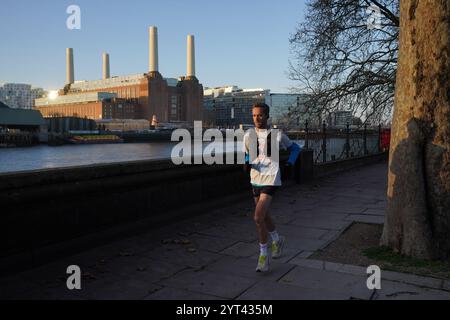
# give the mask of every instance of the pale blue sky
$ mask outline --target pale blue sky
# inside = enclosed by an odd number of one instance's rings
[[[167,0],[163,1],[143,0],[42,0],[38,1],[24,0],[0,0],[0,81],[28,83],[48,89],[56,89],[62,87],[65,81],[65,47],[74,47],[76,80],[92,80],[101,78],[101,53],[105,51],[110,54],[112,75],[123,75],[147,72],[148,66],[148,27],[154,25],[158,27],[159,39],[159,69],[164,77],[177,77],[186,73],[186,35],[193,34],[196,38],[196,73],[202,84],[210,87],[233,84],[245,88],[265,88],[277,92],[287,92],[289,87],[295,84],[287,78],[289,51],[289,37],[303,17],[305,7],[304,0],[285,0],[281,1],[265,0],[230,0],[226,1],[202,0]],[[67,16],[66,9],[71,3],[81,7],[81,30],[68,30],[66,26]]]

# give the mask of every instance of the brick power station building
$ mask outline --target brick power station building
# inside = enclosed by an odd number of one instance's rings
[[[35,109],[39,110],[44,117],[65,116],[85,117],[94,120],[117,119],[145,119],[151,122],[154,117],[160,122],[186,123],[187,126],[191,126],[194,120],[203,120],[203,87],[195,76],[195,51],[194,36],[188,35],[187,39],[187,74],[176,79],[172,78],[163,78],[158,69],[158,36],[156,27],[149,27],[149,72],[143,74],[115,77],[110,77],[109,54],[103,54],[103,76],[101,80],[87,81],[74,81],[74,69],[73,48],[68,48],[66,52],[66,86],[58,92],[58,96],[51,96],[35,100]]]

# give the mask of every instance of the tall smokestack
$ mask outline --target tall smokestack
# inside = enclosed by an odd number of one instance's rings
[[[187,77],[195,77],[195,45],[194,36],[192,35],[188,35],[187,38]]]
[[[158,42],[157,27],[153,26],[149,28],[149,71],[152,72],[157,72],[159,71],[158,60]]]
[[[103,79],[107,79],[110,78],[110,65],[109,54],[105,53],[103,53],[103,62],[102,77]]]
[[[66,51],[66,84],[73,84],[74,82],[74,65],[73,52],[73,48],[67,48]]]

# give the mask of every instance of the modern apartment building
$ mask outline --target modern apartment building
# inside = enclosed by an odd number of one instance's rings
[[[35,99],[43,97],[45,95],[45,91],[41,88],[33,88],[30,84],[10,83],[6,83],[2,85],[0,83],[0,100],[11,108],[16,109],[32,109],[33,105]]]

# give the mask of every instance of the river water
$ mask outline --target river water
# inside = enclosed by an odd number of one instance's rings
[[[108,163],[143,160],[160,159],[170,159],[173,147],[178,143],[175,142],[151,142],[147,143],[96,144],[92,145],[67,145],[56,147],[42,145],[25,148],[12,148],[0,149],[0,173],[35,170],[38,169],[55,168]],[[331,159],[332,154],[338,157],[342,152],[345,143],[345,139],[328,139],[327,156],[327,161]],[[314,159],[319,162],[322,161],[320,153],[321,145],[321,141],[317,140],[314,144],[312,140],[309,145],[314,151]],[[362,139],[353,141],[358,144],[351,143],[354,150],[356,155],[361,149]],[[376,140],[368,140],[368,148],[370,152],[376,145]],[[234,149],[232,144],[227,144],[226,152],[230,152]],[[238,150],[242,150],[242,143],[238,142],[236,148]],[[302,147],[305,141],[295,141]],[[209,144],[204,142],[203,149]]]
[[[96,164],[143,160],[160,159],[167,159],[171,157],[172,148],[178,143],[164,142],[152,142],[150,143],[132,143],[110,144],[76,145],[67,145],[55,147],[45,145],[23,148],[12,148],[0,149],[0,173],[32,170],[50,168],[70,167],[74,166]],[[241,143],[237,143],[237,149],[241,150]],[[232,145],[226,150],[228,151],[233,150]]]

